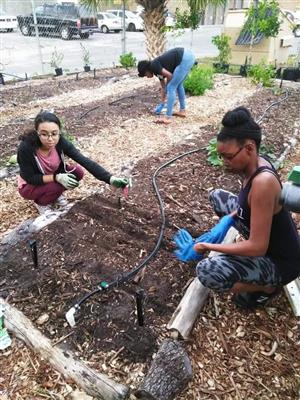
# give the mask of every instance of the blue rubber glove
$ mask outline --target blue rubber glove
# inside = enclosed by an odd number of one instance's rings
[[[174,253],[178,259],[185,262],[192,261],[198,261],[202,259],[203,255],[195,251],[194,248],[195,243],[201,242],[206,243],[221,243],[230,227],[234,225],[234,218],[228,215],[226,215],[221,219],[219,223],[214,226],[210,231],[206,232],[194,240],[187,230],[182,229],[174,236],[174,240],[177,247]]]
[[[174,253],[178,259],[185,262],[190,261],[197,261],[203,258],[202,254],[198,253],[194,250],[194,246],[195,242],[191,235],[185,229],[181,229],[174,237],[173,239],[177,247],[177,249]]]
[[[229,215],[225,215],[219,222],[219,223],[214,226],[210,231],[211,235],[212,235],[212,239],[213,240],[208,243],[221,243],[226,235],[230,227],[234,225],[234,219],[233,217]],[[199,242],[198,239],[197,242]]]
[[[159,103],[157,107],[156,107],[154,112],[159,115],[162,111],[165,106],[165,103],[160,103],[160,105]]]

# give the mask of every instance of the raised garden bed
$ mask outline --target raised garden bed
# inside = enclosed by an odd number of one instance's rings
[[[240,181],[209,164],[203,151],[184,158],[163,170],[159,177],[158,182],[165,206],[167,221],[165,236],[159,254],[147,265],[140,283],[130,283],[110,292],[95,296],[80,310],[76,327],[72,331],[63,317],[73,302],[102,281],[109,281],[132,268],[151,251],[157,239],[160,225],[159,207],[151,186],[151,176],[156,168],[174,156],[197,147],[204,147],[217,131],[217,121],[187,133],[186,140],[138,161],[133,171],[133,188],[128,199],[119,199],[120,193],[108,191],[95,194],[77,203],[66,216],[50,225],[32,237],[38,243],[39,269],[34,269],[27,241],[21,242],[11,248],[3,260],[0,271],[0,296],[6,296],[34,322],[44,313],[50,317],[39,328],[54,341],[69,335],[61,344],[89,362],[95,368],[107,372],[115,379],[136,387],[148,368],[152,358],[163,338],[168,336],[166,325],[182,296],[185,285],[195,274],[194,266],[181,264],[173,256],[172,237],[179,227],[185,227],[195,236],[213,226],[214,216],[207,200],[208,191],[216,187],[225,187],[229,190],[238,191]],[[215,295],[210,298],[186,347],[193,362],[194,379],[179,399],[215,398],[232,399],[240,398],[255,399],[259,398],[294,399],[297,394],[297,322],[284,296],[274,300],[268,309],[246,314],[234,308],[229,295]],[[147,122],[149,108],[155,105],[154,88],[146,88],[142,91],[123,93],[122,97],[133,95],[110,107],[106,102],[71,107],[59,110],[66,120],[71,131],[88,139],[92,127],[101,127],[104,121],[112,130],[111,143],[114,143],[113,127],[116,122],[144,115],[148,135],[158,127]],[[279,157],[299,120],[300,92],[292,90],[285,103],[271,109],[262,122],[266,137],[265,142],[270,152]],[[278,97],[269,90],[260,90],[243,102],[258,117]],[[138,327],[135,309],[135,293],[138,288],[145,289],[147,296],[145,307],[145,327]],[[13,148],[13,137],[5,148],[2,141],[1,155],[9,153]],[[77,116],[100,104],[96,111],[89,113],[81,123]],[[270,356],[266,355],[275,341],[279,344],[278,350]],[[184,129],[189,120],[176,122],[174,129]]]

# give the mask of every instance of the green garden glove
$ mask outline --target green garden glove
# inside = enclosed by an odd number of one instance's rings
[[[129,184],[129,180],[126,178],[122,178],[114,176],[111,176],[110,179],[110,184],[115,187],[118,188],[124,188]]]
[[[55,181],[59,183],[67,189],[73,189],[77,187],[78,187],[79,183],[77,180],[75,175],[70,173],[60,173],[55,176]]]

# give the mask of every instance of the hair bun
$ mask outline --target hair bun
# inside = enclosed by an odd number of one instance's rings
[[[249,110],[242,106],[240,106],[231,111],[228,111],[224,116],[222,120],[223,127],[224,126],[229,127],[233,127],[245,124],[246,123],[250,120],[252,119],[252,117],[249,111]]]

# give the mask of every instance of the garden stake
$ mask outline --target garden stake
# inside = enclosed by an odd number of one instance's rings
[[[145,295],[144,290],[142,289],[138,289],[136,292],[136,299],[137,315],[139,327],[144,325],[144,317],[143,306]]]
[[[29,240],[29,243],[28,241],[31,251],[31,253],[35,269],[36,268],[38,268],[38,262],[37,249],[37,245],[36,240]]]

